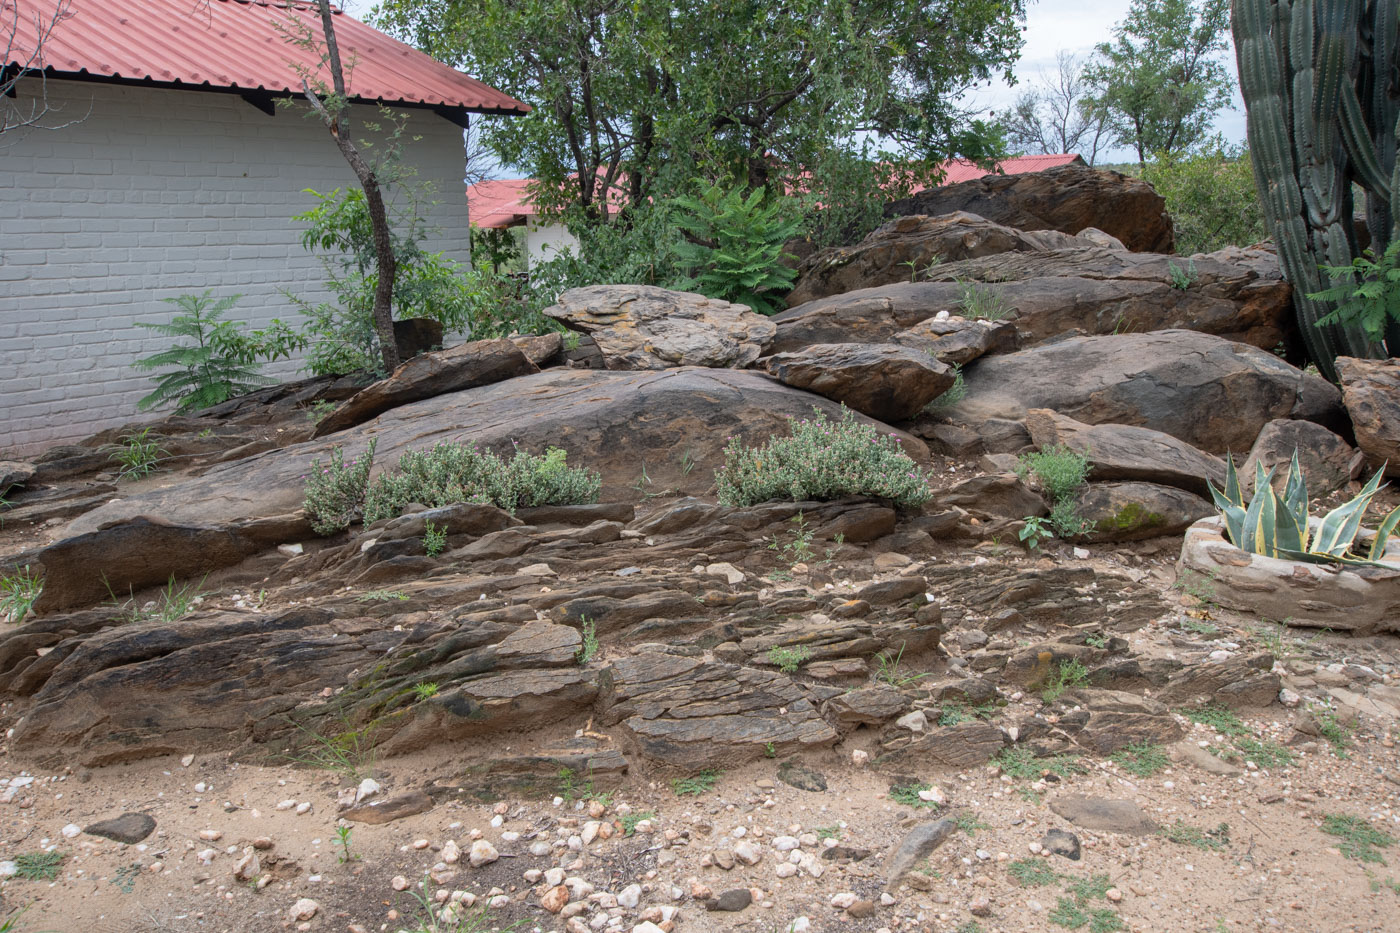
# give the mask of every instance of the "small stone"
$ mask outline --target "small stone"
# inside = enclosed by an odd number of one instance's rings
[[[357,805],[367,799],[380,793],[382,789],[381,785],[372,778],[366,777],[359,784],[355,791],[353,802]]]
[[[715,866],[727,871],[731,870],[735,864],[735,858],[732,852],[725,850],[721,850],[713,853],[712,859]]]
[[[406,877],[402,876],[395,876],[391,881],[391,886],[394,891],[402,892],[408,888],[410,883]]]
[[[863,750],[857,749],[852,751],[851,756],[852,763],[856,768],[864,767],[867,763],[869,759],[869,753]]]
[[[222,838],[223,834],[220,830],[205,829],[199,832],[198,835],[201,840],[210,842],[217,841]]]
[[[469,864],[474,868],[497,861],[500,854],[488,840],[480,839],[473,842],[468,857]]]
[[[118,817],[97,822],[84,828],[85,833],[129,845],[139,843],[154,831],[157,824],[155,819],[146,814],[138,813],[125,813]]]
[[[1077,861],[1081,859],[1081,846],[1079,838],[1074,834],[1053,827],[1046,834],[1040,844],[1044,851]]]
[[[245,883],[257,880],[261,874],[261,868],[260,861],[253,846],[246,846],[242,857],[234,867],[234,876],[237,881]]]
[[[293,922],[308,921],[312,919],[320,909],[318,902],[309,898],[302,898],[297,900],[288,913],[289,917]]]
[[[181,766],[187,768],[191,766],[195,759],[194,754],[187,754],[180,759]]]
[[[540,903],[543,908],[552,914],[558,914],[569,901],[569,890],[562,885],[548,889],[540,899]]]
[[[985,918],[990,916],[992,912],[991,904],[989,899],[984,897],[980,897],[972,900],[969,904],[969,911],[973,916]]]
[[[82,833],[82,828],[76,825],[71,823],[64,826],[60,832],[63,837],[69,839],[75,838]]]
[[[1117,903],[1121,902],[1123,898],[1123,894],[1121,890],[1115,887],[1107,889],[1105,896],[1110,902]]]
[[[716,897],[705,902],[706,909],[712,911],[733,912],[742,911],[750,905],[753,899],[751,891],[747,888],[736,888],[724,891]]]
[[[782,862],[777,865],[775,869],[775,874],[780,878],[789,878],[797,874],[798,870],[797,866],[788,862]]]
[[[299,803],[295,808],[294,812],[298,815],[304,815],[308,813],[312,810],[312,805],[310,801]]]
[[[751,842],[744,840],[736,844],[733,848],[734,857],[745,864],[750,866],[758,864],[762,857],[762,851]]]
[[[829,901],[830,906],[837,909],[844,910],[848,908],[858,900],[857,895],[851,892],[841,892],[832,896]]]
[[[638,884],[631,884],[624,888],[617,896],[617,901],[619,906],[629,909],[634,909],[639,905],[642,892],[642,887]]]
[[[918,791],[918,796],[921,801],[933,803],[936,805],[941,806],[946,803],[946,798],[940,789],[935,786],[932,786],[924,790]]]
[[[860,899],[852,903],[846,910],[847,915],[853,918],[862,919],[873,916],[876,910],[876,906],[873,901],[866,899]]]

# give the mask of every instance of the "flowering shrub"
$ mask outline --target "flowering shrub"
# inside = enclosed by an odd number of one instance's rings
[[[841,421],[833,423],[817,408],[814,420],[789,419],[791,436],[770,438],[761,448],[749,448],[733,437],[725,449],[725,465],[715,473],[719,499],[724,505],[745,506],[776,499],[805,500],[833,500],[851,496],[869,496],[886,500],[901,508],[917,508],[932,498],[925,473],[900,448],[897,436],[881,436],[874,426],[857,422],[853,413],[843,408]]]
[[[317,534],[328,535],[346,527],[360,515],[365,501],[369,475],[377,439],[372,439],[363,455],[353,458],[347,465],[343,460],[343,450],[337,446],[331,453],[329,463],[323,466],[319,459],[312,461],[310,473],[305,475],[304,508],[310,518],[313,529]]]
[[[550,447],[542,457],[518,450],[509,462],[493,453],[463,444],[443,442],[426,451],[405,451],[395,469],[378,476],[366,495],[364,512],[366,524],[402,514],[411,502],[435,508],[457,503],[471,502],[494,505],[511,512],[520,507],[590,503],[595,501],[602,481],[598,473],[584,469],[567,467],[565,450]]]

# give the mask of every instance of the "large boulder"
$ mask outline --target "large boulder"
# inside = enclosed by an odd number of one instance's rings
[[[1122,248],[1121,243],[1095,230],[1078,237],[1056,231],[1027,231],[1014,229],[973,214],[959,212],[938,216],[913,215],[898,217],[882,225],[854,246],[826,248],[807,258],[798,268],[799,279],[787,299],[788,308],[827,296],[880,285],[917,281],[936,271],[938,264],[1008,252],[1115,246]]]
[[[1033,173],[991,176],[923,191],[909,198],[894,201],[884,208],[887,217],[915,214],[936,215],[965,211],[1020,230],[1055,230],[1074,235],[1091,226],[1119,240],[1130,250],[1167,253],[1174,252],[1172,223],[1163,198],[1147,182],[1115,172],[1091,168],[1080,162]]]
[[[1252,489],[1257,464],[1276,471],[1274,484],[1282,492],[1295,450],[1311,497],[1318,498],[1343,487],[1360,473],[1365,457],[1336,434],[1322,426],[1311,422],[1285,419],[1271,422],[1264,427],[1239,470],[1242,486]]]
[[[762,354],[775,333],[775,324],[748,307],[691,293],[639,285],[603,285],[568,290],[559,296],[558,303],[545,309],[543,313],[593,338],[608,370],[655,370],[681,366],[746,367]]]
[[[787,431],[787,417],[810,418],[815,407],[837,420],[841,407],[827,399],[781,385],[765,375],[749,371],[688,368],[659,372],[616,372],[556,369],[397,407],[352,430],[213,467],[201,476],[107,503],[69,523],[55,544],[39,556],[47,572],[38,612],[88,604],[106,597],[108,584],[117,592],[166,582],[170,574],[193,576],[227,565],[253,550],[308,533],[301,515],[306,471],[314,459],[326,460],[335,447],[344,448],[346,458],[361,454],[372,437],[377,441],[375,473],[392,466],[403,452],[448,441],[474,443],[509,456],[515,445],[537,453],[552,445],[567,450],[570,464],[601,471],[603,501],[632,501],[645,468],[654,488],[702,495],[710,488],[730,435],[754,445]],[[230,528],[239,536],[219,549],[179,545],[178,541],[217,541]],[[920,440],[900,433],[903,449],[918,459],[928,455]],[[873,421],[884,434],[893,429]]]
[[[1385,462],[1387,476],[1400,476],[1400,359],[1372,360],[1341,357],[1336,361],[1345,405],[1355,431],[1357,444],[1376,468]]]
[[[770,352],[788,351],[817,342],[884,341],[942,313],[964,314],[969,290],[974,288],[1005,309],[1006,321],[1013,324],[1023,344],[1028,345],[1070,334],[1108,334],[1182,328],[1218,335],[1269,350],[1291,343],[1294,330],[1290,286],[1283,279],[1275,254],[1267,250],[1230,248],[1185,260],[1170,256],[1090,246],[1004,252],[941,265],[929,271],[924,281],[878,284],[800,304],[773,318],[779,327]]]
[[[1163,432],[1207,452],[1218,454],[1249,449],[1265,424],[1280,418],[1298,418],[1326,423],[1338,421],[1341,411],[1339,390],[1319,377],[1304,373],[1269,352],[1187,329],[1148,333],[1072,338],[1003,355],[983,357],[966,370],[967,397],[944,410],[946,420],[976,430],[984,423],[1000,431],[1007,423],[1023,423],[1030,409],[1047,408],[1084,423],[1136,425]]]
[[[1117,542],[1180,534],[1194,522],[1215,512],[1213,505],[1202,497],[1182,489],[1145,482],[1090,483],[1076,497],[1077,512],[1093,527],[1083,538],[1093,542]]]
[[[856,411],[884,421],[900,421],[912,418],[928,403],[952,386],[955,378],[950,368],[924,352],[894,345],[850,344],[823,344],[769,357],[765,362],[767,370],[783,384],[810,391],[846,405]]]
[[[397,406],[451,392],[488,384],[540,371],[510,340],[498,339],[468,342],[443,351],[424,353],[407,360],[385,379],[371,384],[350,398],[319,422],[314,436],[320,437],[354,426]]]

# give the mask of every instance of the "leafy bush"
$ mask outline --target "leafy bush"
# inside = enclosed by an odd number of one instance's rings
[[[363,504],[366,524],[402,514],[411,502],[434,508],[465,502],[487,503],[512,512],[521,507],[591,503],[595,501],[602,481],[598,473],[581,468],[568,468],[565,451],[551,446],[542,457],[518,450],[510,461],[470,445],[443,442],[426,451],[406,451],[395,468],[380,475],[369,488]]]
[[[1350,266],[1321,266],[1332,284],[1328,289],[1307,295],[1311,299],[1336,303],[1335,309],[1316,322],[1319,327],[1335,324],[1343,326],[1360,326],[1372,341],[1384,340],[1387,324],[1400,322],[1400,239],[1396,239],[1377,260],[1372,250],[1366,250],[1362,256],[1355,257]]]
[[[343,459],[343,450],[338,447],[331,451],[329,463],[323,466],[319,459],[313,460],[310,472],[305,476],[304,507],[309,517],[314,531],[319,534],[330,534],[346,527],[359,517],[363,509],[377,440],[372,438],[364,454],[353,458],[347,465]]]
[[[182,413],[206,408],[274,382],[259,374],[261,358],[270,361],[289,355],[301,347],[301,339],[279,320],[274,320],[268,329],[245,334],[241,326],[221,318],[242,296],[234,295],[215,301],[210,290],[198,295],[189,294],[164,300],[181,310],[168,324],[136,323],[171,338],[189,340],[131,364],[141,370],[174,369],[154,377],[157,388],[137,403],[141,411],[170,402],[176,402],[176,411]]]
[[[863,495],[888,500],[900,508],[918,508],[931,498],[927,477],[914,461],[900,449],[896,436],[881,436],[874,426],[857,422],[854,415],[843,407],[841,421],[832,424],[818,408],[814,420],[788,419],[791,435],[771,438],[762,447],[748,448],[737,438],[730,438],[725,451],[725,464],[715,473],[719,501],[728,506],[745,506],[776,499],[803,500],[830,500]]]
[[[1251,501],[1246,507],[1232,456],[1228,459],[1225,488],[1222,492],[1210,484],[1212,497],[1223,518],[1231,543],[1242,550],[1270,557],[1314,563],[1339,563],[1349,565],[1374,566],[1385,553],[1390,536],[1400,523],[1400,507],[1395,508],[1383,518],[1365,558],[1351,552],[1361,521],[1374,495],[1379,491],[1383,470],[1378,470],[1359,495],[1325,515],[1314,531],[1309,525],[1309,501],[1305,480],[1295,448],[1282,497],[1273,487],[1274,470],[1265,471],[1262,464],[1256,463],[1255,485]]]
[[[761,188],[746,195],[741,185],[727,188],[718,183],[704,188],[698,197],[675,197],[675,222],[689,238],[675,246],[676,256],[691,274],[680,286],[714,298],[745,304],[758,313],[771,315],[783,309],[782,298],[796,278],[796,271],[781,263],[785,243],[799,232],[801,222],[795,211],[796,203],[780,197],[769,197]]]
[[[1032,480],[1052,503],[1048,523],[1060,538],[1073,537],[1090,531],[1093,525],[1082,518],[1078,510],[1076,498],[1087,477],[1091,461],[1087,452],[1079,452],[1065,445],[1049,445],[1039,451],[1024,454],[1019,459],[1015,470],[1024,482]]]
[[[1143,167],[1142,175],[1165,200],[1174,225],[1176,250],[1183,256],[1214,251],[1230,245],[1243,246],[1258,242],[1267,236],[1248,151],[1218,143],[1196,155],[1157,155]]]

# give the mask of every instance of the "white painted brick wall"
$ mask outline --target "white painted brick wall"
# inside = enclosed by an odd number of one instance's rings
[[[322,263],[300,245],[301,226],[289,219],[316,203],[304,190],[354,186],[357,182],[324,127],[299,105],[268,116],[235,95],[48,81],[49,100],[62,106],[64,116],[88,116],[73,127],[0,136],[0,456],[27,453],[142,417],[136,402],[153,388],[149,374],[131,369],[132,361],[166,347],[166,339],[134,324],[168,322],[175,309],[161,299],[212,289],[216,296],[244,295],[229,317],[261,327],[277,316],[294,325],[300,318],[283,290],[317,301],[325,299]],[[415,110],[405,160],[436,186],[438,203],[429,215],[438,232],[426,245],[464,263],[468,257],[462,130],[428,111]],[[300,362],[283,361],[264,370],[271,377],[294,378]],[[355,122],[378,118],[373,108],[362,108]]]

